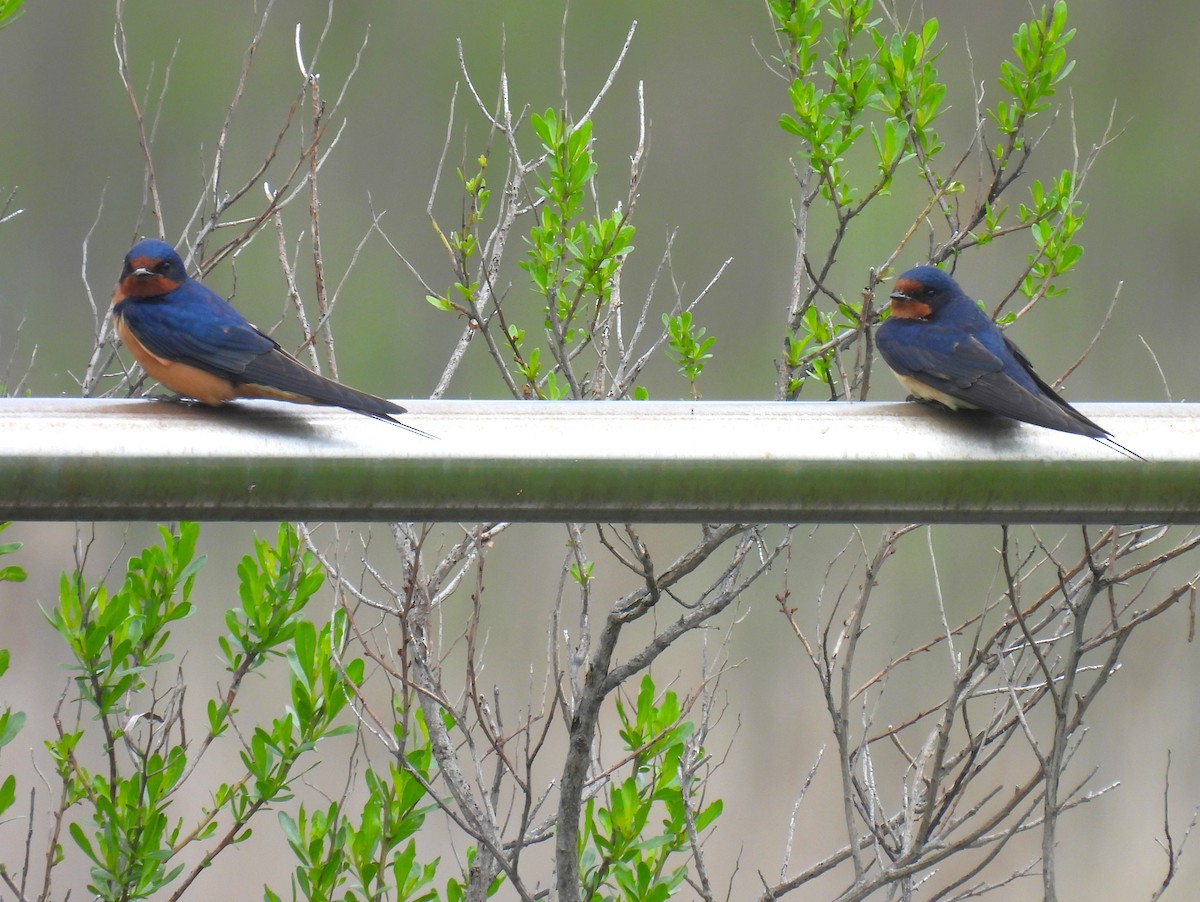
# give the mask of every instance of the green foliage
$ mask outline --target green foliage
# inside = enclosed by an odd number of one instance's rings
[[[880,153],[879,162],[883,189],[890,181],[890,176],[901,163],[915,157],[925,161],[931,160],[943,147],[931,126],[942,114],[946,85],[938,80],[938,70],[932,65],[938,54],[933,48],[938,36],[939,27],[937,19],[929,19],[922,25],[919,33],[899,33],[885,36],[872,26],[869,31],[877,52],[878,68],[880,75],[878,109],[887,116],[882,123],[884,134],[889,140],[875,142]],[[905,124],[912,157],[904,152]]]
[[[860,328],[861,304],[838,303],[837,316],[820,311],[815,305],[808,306],[801,318],[797,334],[788,336],[786,347],[788,366],[798,368],[807,367],[810,373],[821,382],[833,387],[832,359],[836,346],[846,334]],[[797,389],[802,380],[797,380]]]
[[[324,574],[289,524],[281,524],[274,544],[255,538],[253,552],[238,563],[238,605],[225,615],[226,633],[216,642],[232,678],[226,692],[206,702],[208,734],[184,740],[181,673],[175,690],[162,691],[164,665],[173,660],[171,626],[192,614],[191,598],[204,558],[196,555],[199,525],[184,521],[175,533],[160,527],[161,541],[130,558],[121,588],[113,593],[103,584],[88,588],[81,574],[62,576],[58,606],[45,616],[70,650],[80,716],[70,730],[56,717],[58,737],[46,744],[61,784],[61,818],[75,848],[89,861],[89,892],[100,899],[144,900],[172,886],[179,893],[224,850],[247,839],[252,819],[264,808],[274,807],[298,861],[292,888],[310,899],[327,899],[336,888],[347,898],[430,899],[438,862],[419,862],[413,839],[430,807],[425,789],[432,777],[432,756],[423,724],[402,765],[383,775],[369,770],[363,777],[368,797],[357,824],[345,818],[337,804],[311,812],[302,804],[294,816],[283,806],[291,800],[299,764],[316,765],[315,752],[322,741],[355,730],[343,715],[365,673],[362,659],[342,660],[349,626],[341,609],[317,627],[302,614],[324,581]],[[233,726],[242,681],[272,658],[285,658],[286,703],[280,714],[263,723],[237,725],[242,773],[216,786],[210,806],[198,812],[182,809],[178,794],[206,750]],[[0,718],[0,748],[12,740],[25,717],[6,711]],[[0,783],[0,813],[14,803],[16,785],[11,774]],[[67,858],[67,849],[58,844],[47,859],[52,869]],[[8,669],[9,653],[0,651],[0,677]],[[5,568],[6,579],[24,577],[13,568]],[[0,554],[15,551],[16,544],[0,546]]]
[[[6,28],[14,23],[23,13],[24,0],[0,0],[0,29]]]
[[[170,798],[178,788],[188,763],[184,745],[139,746],[130,731],[143,716],[151,724],[158,715],[134,715],[134,698],[154,682],[155,668],[174,657],[165,651],[171,624],[192,614],[189,598],[203,559],[194,557],[199,528],[195,523],[181,523],[178,536],[161,526],[162,544],[146,548],[128,562],[124,584],[113,594],[103,585],[88,590],[81,575],[62,575],[58,607],[45,615],[72,653],[78,699],[101,722],[107,767],[94,771],[84,765],[79,748],[88,731],[78,728],[47,744],[62,783],[64,799],[86,808],[90,829],[79,819],[67,825],[71,838],[91,863],[89,891],[103,899],[146,899],[179,877],[184,865],[171,865],[172,847],[181,836],[182,821],[170,815]],[[130,757],[136,764],[127,770],[123,764]]]
[[[552,109],[530,119],[545,156],[545,172],[539,170],[536,191],[542,201],[538,222],[529,230],[526,259],[521,262],[536,292],[544,298],[544,326],[559,368],[579,347],[590,341],[592,326],[612,297],[615,276],[624,258],[633,250],[634,227],[619,207],[607,216],[583,214],[597,167],[592,155],[592,121],[572,125]],[[552,398],[565,396],[565,390],[543,368],[537,347],[523,357],[518,356],[517,366],[533,392],[543,395],[543,383],[548,382],[544,395]],[[518,349],[523,333],[510,329],[510,336]]]
[[[488,159],[485,155],[478,158],[479,172],[469,178],[460,168],[457,173],[463,188],[466,201],[461,227],[452,231],[448,236],[439,234],[455,261],[455,267],[461,278],[453,284],[453,292],[457,299],[452,301],[448,294],[444,296],[427,295],[426,300],[437,309],[454,312],[475,320],[474,307],[475,297],[479,289],[479,283],[466,278],[470,263],[480,250],[476,231],[484,218],[490,196],[485,177]]]
[[[80,793],[85,793],[92,807],[93,828],[90,832],[79,822],[69,823],[70,836],[91,862],[89,891],[104,899],[147,899],[177,878],[184,868],[182,863],[169,868],[170,848],[179,838],[182,822],[170,823],[168,813],[170,795],[177,789],[186,765],[186,754],[177,746],[166,759],[157,754],[150,755],[136,774],[114,780],[80,770],[77,775]]]
[[[1074,38],[1075,30],[1066,28],[1067,6],[1065,0],[1057,0],[1048,14],[1044,9],[1041,17],[1021,26],[1011,40],[1016,61],[1002,61],[998,83],[1011,99],[1002,99],[988,113],[1000,134],[1009,138],[1008,145],[997,144],[994,155],[1003,167],[1013,151],[1022,149],[1024,145],[1021,131],[1027,119],[1049,108],[1057,87],[1074,69],[1074,61],[1067,59],[1066,46]]]
[[[632,773],[623,780],[614,779],[603,802],[587,801],[580,838],[581,871],[584,887],[582,898],[593,900],[634,900],[656,902],[668,899],[682,886],[688,874],[687,863],[674,863],[690,854],[688,831],[689,812],[682,785],[683,765],[695,724],[684,720],[678,696],[670,690],[656,704],[654,682],[648,674],[643,677],[633,711],[617,701],[621,741],[632,759]],[[724,807],[719,799],[694,812],[694,829],[697,834],[712,826]],[[656,815],[660,820],[656,826],[650,819]],[[695,787],[687,786],[689,798]]]
[[[14,565],[0,566],[0,582],[23,582],[27,575],[21,567]],[[0,556],[12,554],[18,551],[23,546],[19,541],[9,543],[0,543]],[[0,533],[10,526],[11,522],[0,522]]]
[[[1016,31],[1012,42],[1014,58],[1003,62],[996,80],[1002,97],[983,114],[1000,137],[986,153],[994,179],[962,225],[958,212],[945,198],[965,192],[963,183],[941,174],[938,161],[943,146],[935,127],[945,112],[946,87],[937,70],[939,23],[935,18],[898,25],[896,18],[877,16],[875,0],[767,0],[784,50],[780,62],[788,75],[790,110],[780,117],[781,128],[798,139],[796,152],[801,164],[802,222],[810,204],[820,198],[832,208],[838,222],[825,260],[813,250],[806,251],[805,269],[812,287],[795,304],[784,344],[781,391],[794,398],[810,375],[831,386],[833,355],[864,327],[860,317],[843,308],[841,317],[811,310],[824,297],[836,296],[824,282],[850,224],[871,204],[890,194],[898,177],[907,170],[931,193],[927,210],[945,210],[950,233],[946,243],[934,249],[934,263],[973,245],[982,245],[1008,233],[1029,230],[1035,246],[1022,287],[1029,298],[1061,293],[1054,280],[1077,262],[1082,251],[1073,241],[1085,212],[1076,199],[1078,176],[1069,172],[1049,186],[1031,185],[1031,204],[1021,205],[1016,226],[1005,222],[1009,208],[998,200],[1020,173],[1031,148],[1026,134],[1030,119],[1049,108],[1060,84],[1074,68],[1065,51],[1075,32],[1066,26],[1067,6],[1061,0]],[[871,160],[870,168],[852,168],[850,161]]]
[[[871,16],[873,0],[795,3],[790,0],[770,0],[779,31],[786,36],[790,53],[786,63],[793,77],[788,91],[793,111],[780,117],[781,128],[801,139],[800,154],[816,175],[821,196],[841,209],[865,201],[887,190],[898,167],[917,154],[928,161],[943,147],[931,127],[941,113],[945,89],[933,65],[938,27],[936,18],[926,21],[919,32],[885,33]],[[844,159],[869,128],[877,159],[877,176],[861,185],[851,179]],[[833,20],[834,27],[826,34],[822,25],[821,12]]]
[[[426,863],[418,862],[414,837],[435,805],[428,803],[425,787],[433,776],[432,753],[419,711],[415,717],[420,733],[416,745],[406,754],[403,767],[392,766],[386,776],[368,768],[363,777],[368,794],[357,822],[350,818],[339,801],[312,812],[302,803],[295,818],[281,810],[279,821],[298,862],[292,882],[292,896],[317,901],[335,896],[349,900],[385,898],[408,902],[422,902],[439,898],[437,892],[429,887],[435,878],[439,859]],[[274,901],[281,898],[267,888],[264,896]]]
[[[709,352],[716,340],[713,336],[706,337],[706,329],[695,327],[691,312],[685,311],[673,316],[663,313],[662,322],[667,331],[669,354],[677,364],[680,372],[688,380],[694,399],[699,398],[696,382],[704,367],[704,361],[713,358]]]
[[[12,742],[23,727],[26,719],[25,712],[15,711],[6,705],[0,712],[0,750]],[[0,781],[0,816],[14,804],[16,795],[16,777],[10,774]],[[20,566],[14,565],[0,566],[0,582],[20,582],[26,580],[26,573]],[[4,676],[10,665],[10,653],[8,649],[0,648],[0,677]],[[16,553],[22,547],[20,542],[0,543],[0,556]],[[2,522],[0,526],[1,533],[10,526],[10,522]]]
[[[593,578],[594,562],[588,561],[582,564],[577,561],[570,563],[569,572],[571,577],[574,582],[581,586],[585,586],[589,584]]]
[[[1037,179],[1030,186],[1031,205],[1019,204],[1017,216],[1020,222],[1029,226],[1037,251],[1027,257],[1028,271],[1022,282],[1021,290],[1028,299],[1040,295],[1051,297],[1063,294],[1064,290],[1055,284],[1056,277],[1072,269],[1083,255],[1083,247],[1074,241],[1075,234],[1082,226],[1086,210],[1077,199],[1076,179],[1070,171],[1065,171],[1046,187]]]
[[[9,744],[16,736],[24,725],[26,716],[24,712],[14,711],[6,706],[0,713],[0,749]],[[0,784],[0,816],[15,802],[16,782],[14,775],[8,775]],[[0,582],[20,582],[26,578],[25,570],[15,565],[0,567]],[[0,648],[0,677],[4,676],[10,665],[10,650]],[[20,549],[21,543],[0,543],[0,556],[14,553]],[[9,527],[9,522],[0,523],[0,532]]]
[[[926,175],[943,146],[934,125],[943,112],[945,89],[935,65],[939,24],[931,18],[912,30],[887,31],[874,12],[874,0],[768,0],[786,54],[781,61],[790,77],[788,94],[792,110],[780,117],[780,127],[799,139],[797,154],[816,185],[812,195],[804,198],[805,209],[817,196],[833,206],[839,220],[838,241],[850,222],[877,198],[888,195],[900,168],[915,161],[919,172]],[[810,375],[833,387],[832,366],[842,335],[862,329],[859,318],[845,302],[839,302],[841,317],[815,309],[815,289],[795,310],[784,345],[784,396],[794,398]],[[853,173],[847,159],[855,152],[870,151],[872,172]],[[944,193],[960,192],[961,184],[931,180]],[[836,253],[836,240],[828,255],[830,265]]]
[[[129,560],[124,584],[118,593],[110,594],[104,585],[88,590],[80,574],[60,577],[59,606],[46,614],[47,620],[63,639],[73,655],[79,699],[102,717],[125,713],[128,703],[127,695],[146,688],[146,670],[173,658],[164,651],[171,623],[189,617],[193,608],[188,600],[196,574],[205,560],[193,558],[199,529],[195,523],[181,523],[178,536],[161,526],[162,546],[151,546]]]
[[[256,538],[254,542],[255,555],[246,555],[238,565],[240,607],[231,608],[224,617],[229,634],[218,641],[228,670],[237,674],[269,653],[278,653],[277,647],[295,636],[304,607],[323,583],[324,575],[308,555],[300,555],[298,550],[299,538],[289,526],[280,525],[277,547]]]
[[[500,341],[512,360],[510,387],[518,396],[557,399],[583,396],[572,362],[594,342],[594,333],[613,302],[621,266],[634,247],[635,228],[619,204],[609,213],[594,212],[598,166],[592,153],[593,127],[591,119],[572,124],[564,115],[550,109],[543,114],[532,114],[528,120],[540,148],[532,161],[518,163],[521,180],[527,175],[533,184],[521,190],[521,208],[515,211],[507,196],[499,215],[502,222],[487,240],[480,237],[491,195],[485,178],[490,158],[480,155],[476,174],[458,173],[463,195],[462,224],[447,232],[434,225],[452,259],[456,278],[447,293],[425,297],[435,308],[467,318],[471,327],[485,330],[485,341],[502,367]],[[507,217],[529,214],[536,218],[525,237],[526,253],[520,262],[538,299],[538,329],[532,328],[517,305],[502,309],[495,295],[500,251],[508,236]],[[500,327],[497,343],[487,326],[494,315]],[[525,207],[524,193],[533,193],[533,202]],[[507,186],[510,193],[518,193],[515,181]],[[490,302],[496,309],[485,312]]]

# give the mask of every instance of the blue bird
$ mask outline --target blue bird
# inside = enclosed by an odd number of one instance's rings
[[[890,298],[892,315],[876,330],[876,346],[903,386],[917,399],[933,401],[951,409],[976,408],[1043,427],[1090,437],[1134,457],[1141,457],[1113,440],[1110,433],[1075,409],[1036,374],[1025,356],[948,274],[932,266],[918,266],[897,277]]]
[[[149,375],[173,391],[213,407],[236,398],[268,398],[306,404],[339,407],[398,425],[422,435],[429,435],[394,418],[406,410],[392,402],[349,387],[313,372],[245,319],[227,300],[188,275],[178,254],[168,243],[155,239],[143,239],[128,252],[113,298],[113,317],[118,337]]]

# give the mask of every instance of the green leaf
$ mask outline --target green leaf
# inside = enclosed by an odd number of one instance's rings
[[[9,775],[0,786],[0,815],[14,804],[16,796],[16,783],[15,776]]]
[[[13,712],[7,709],[0,715],[0,747],[5,746],[13,740],[25,724],[26,716],[24,712]]]

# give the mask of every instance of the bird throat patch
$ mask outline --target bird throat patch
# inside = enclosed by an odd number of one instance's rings
[[[125,278],[118,287],[118,292],[126,297],[139,298],[147,298],[160,297],[178,288],[180,283],[158,274],[149,275],[132,275]]]
[[[930,317],[933,309],[927,304],[910,298],[900,297],[891,297],[891,316],[898,318],[915,318],[924,319]]]
[[[929,305],[915,299],[925,288],[919,281],[909,278],[900,278],[894,284],[894,292],[890,295],[892,316],[899,318],[928,318],[933,312]]]

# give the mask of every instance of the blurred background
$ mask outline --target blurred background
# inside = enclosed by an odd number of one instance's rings
[[[453,272],[425,211],[450,126],[446,165],[432,210],[444,227],[456,227],[462,210],[454,169],[470,169],[490,138],[462,80],[456,39],[481,97],[493,104],[503,64],[514,105],[537,111],[561,107],[560,40],[564,40],[568,107],[578,117],[604,82],[634,20],[638,26],[628,55],[594,121],[603,208],[623,200],[637,135],[637,90],[643,84],[650,141],[635,221],[637,249],[623,276],[625,298],[641,298],[673,230],[672,269],[686,299],[701,289],[728,257],[732,262],[696,315],[718,342],[699,387],[706,399],[772,398],[793,261],[791,152],[796,148],[776,123],[788,106],[786,86],[767,66],[775,45],[765,5],[751,2],[573,3],[563,31],[561,6],[528,3],[336,4],[317,66],[326,102],[336,99],[368,38],[329,133],[346,124],[320,177],[325,263],[340,280],[377,213],[390,239],[438,291],[450,287]],[[1200,18],[1187,3],[1092,1],[1071,4],[1076,68],[1066,83],[1057,124],[1033,159],[1030,176],[1052,178],[1101,140],[1111,115],[1120,136],[1101,155],[1085,186],[1084,259],[1065,281],[1069,294],[1041,305],[1010,332],[1046,378],[1056,377],[1083,352],[1120,285],[1121,302],[1092,355],[1064,387],[1071,400],[1192,400],[1200,308],[1189,300],[1195,253]],[[113,48],[113,5],[43,0],[0,36],[0,184],[23,212],[0,228],[0,381],[46,396],[75,395],[96,332],[87,293],[103,310],[131,241],[155,228],[144,212],[142,155]],[[1175,753],[1169,797],[1177,837],[1200,801],[1195,652],[1182,638],[1186,611],[1177,611],[1135,635],[1076,766],[1119,788],[1068,817],[1062,828],[1061,891],[1063,899],[1146,898],[1166,873],[1161,849],[1166,749]],[[744,899],[781,867],[791,803],[826,736],[817,684],[794,638],[780,628],[774,577],[749,596],[728,639],[726,760],[710,792],[727,800],[711,863]],[[168,239],[176,244],[199,197],[260,11],[235,0],[198,4],[134,1],[125,10],[131,84],[149,120],[170,71],[153,142]],[[462,324],[426,303],[422,287],[376,235],[368,240],[343,286],[335,321],[342,380],[396,399],[430,393]],[[26,543],[17,561],[31,574],[23,585],[0,584],[1,644],[13,650],[13,670],[0,684],[0,700],[30,714],[26,731],[4,756],[3,769],[21,769],[68,677],[53,667],[64,657],[38,609],[55,603],[59,572],[73,568],[76,531],[72,524],[16,524],[4,537]],[[529,683],[528,661],[540,659],[562,559],[560,527],[520,527],[518,544],[543,556],[493,554],[485,600],[495,682]],[[327,23],[325,0],[292,0],[273,8],[227,143],[226,185],[239,185],[263,160],[301,86],[294,47],[296,23],[307,56]],[[930,2],[918,14],[939,17],[951,108],[940,127],[950,157],[960,154],[974,127],[972,83],[991,82],[1030,6],[1024,2]],[[927,545],[922,538],[895,562],[872,618],[901,650],[937,630]],[[925,202],[920,186],[908,185],[856,227],[831,280],[850,300]],[[269,232],[206,279],[261,325],[283,318],[287,294]],[[997,545],[995,528],[932,529],[946,602],[966,615],[998,592],[995,574],[960,551]],[[211,637],[234,598],[233,561],[248,549],[249,525],[210,525],[200,539],[210,559],[197,591],[200,611],[184,628]],[[968,254],[956,273],[969,294],[987,301],[1017,280],[1030,242],[1021,236]],[[92,580],[122,574],[126,555],[155,537],[153,524],[82,525]],[[811,862],[830,851],[827,818],[841,807],[832,769],[800,810],[793,862]],[[474,347],[449,397],[505,397],[482,347]],[[849,530],[826,526],[798,545],[817,580]],[[287,861],[266,856],[232,889],[258,898],[263,882],[286,885]],[[663,354],[646,375],[652,398],[684,397],[688,388]],[[1200,893],[1200,861],[1186,854],[1171,899]],[[210,686],[222,677],[200,639],[191,660]],[[283,213],[293,243],[308,223],[303,203]],[[885,376],[872,381],[875,400],[901,399],[900,386]],[[347,525],[327,541],[351,547],[370,531]],[[528,290],[515,266],[503,284],[515,300]],[[684,647],[660,678],[695,668]],[[1005,898],[1036,898],[1040,888],[1032,881]],[[899,265],[924,262],[914,240]],[[794,581],[792,602],[802,608],[805,594]],[[231,871],[213,870],[212,893]],[[0,834],[6,853],[18,833]]]

